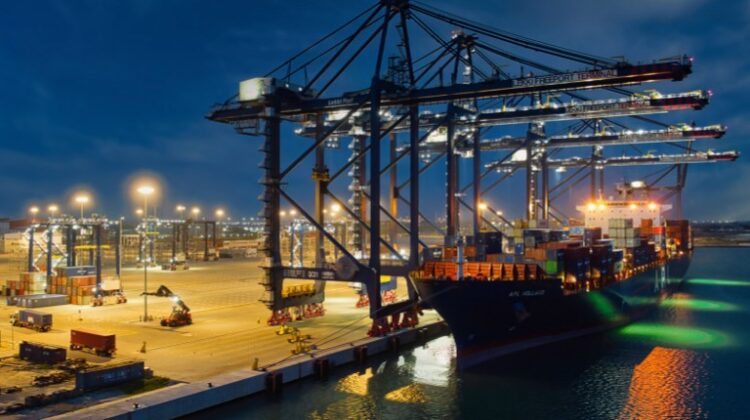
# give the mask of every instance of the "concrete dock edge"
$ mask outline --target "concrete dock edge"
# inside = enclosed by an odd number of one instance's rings
[[[258,371],[247,368],[227,373],[199,382],[179,384],[165,388],[93,406],[52,417],[54,419],[162,419],[183,416],[266,391],[267,387],[266,380],[269,375],[280,373],[284,384],[313,376],[315,372],[315,359],[327,359],[332,372],[339,366],[350,364],[356,361],[355,348],[366,346],[367,357],[390,351],[392,337],[397,337],[400,347],[422,342],[450,333],[444,322],[439,321],[414,328],[398,331],[383,337],[365,338],[341,346],[319,351],[284,362],[265,367],[266,371]]]

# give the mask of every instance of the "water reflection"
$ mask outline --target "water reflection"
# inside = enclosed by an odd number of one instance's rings
[[[704,381],[708,375],[706,367],[707,355],[690,350],[655,347],[643,361],[635,367],[629,387],[627,400],[617,418],[622,419],[701,418],[707,415],[700,403],[700,394],[704,392]]]
[[[691,310],[696,311],[735,311],[741,308],[737,305],[722,301],[702,299],[695,298],[687,294],[678,294],[669,299],[666,299],[661,302],[661,306],[666,307],[671,307]]]
[[[719,279],[697,278],[693,278],[688,280],[689,284],[701,285],[720,286],[729,286],[750,287],[750,281],[735,280],[727,279]]]

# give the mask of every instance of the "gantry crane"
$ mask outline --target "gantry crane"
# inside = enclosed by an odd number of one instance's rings
[[[265,75],[241,82],[238,94],[213,108],[206,118],[233,126],[241,134],[262,137],[261,179],[265,240],[262,250],[267,258],[264,268],[265,302],[277,317],[290,308],[321,299],[326,281],[356,282],[365,285],[373,321],[372,335],[415,323],[417,295],[408,281],[409,299],[383,307],[380,276],[408,276],[420,263],[420,250],[428,247],[418,233],[420,220],[434,225],[420,207],[420,176],[439,159],[420,164],[420,147],[433,132],[444,132],[443,152],[446,171],[446,209],[445,244],[454,245],[459,234],[459,203],[471,209],[474,238],[480,238],[482,218],[479,211],[484,176],[496,170],[482,166],[482,134],[489,127],[522,123],[529,125],[521,147],[526,149],[528,218],[536,218],[536,185],[539,162],[548,162],[547,142],[558,142],[546,132],[545,123],[581,119],[589,127],[596,120],[625,117],[648,122],[647,114],[702,108],[708,103],[709,91],[696,91],[673,95],[633,93],[627,86],[664,81],[680,81],[692,73],[692,59],[682,56],[641,64],[589,54],[516,35],[465,19],[413,0],[381,0]],[[316,259],[312,267],[285,267],[280,253],[280,203],[283,198],[316,229]],[[308,211],[286,186],[290,174],[314,156],[311,181],[314,209]],[[372,60],[372,71],[362,89],[331,95],[326,95],[355,60]],[[352,222],[349,248],[325,230],[325,199],[340,205]],[[310,137],[312,142],[285,167],[281,166],[283,121],[297,125],[296,135]],[[342,136],[351,138],[349,160],[335,171],[329,168],[326,155]],[[310,296],[283,296],[284,279],[316,280],[315,293]],[[459,158],[462,154],[472,158],[471,183],[459,190]],[[344,174],[351,176],[349,205],[336,195],[333,183]],[[576,70],[559,70],[541,62],[549,57],[584,67]],[[322,245],[327,239],[344,255],[335,262],[327,261]],[[605,165],[601,144],[595,144],[591,160],[595,168]],[[583,96],[582,91],[617,93],[622,99],[599,99]],[[398,201],[408,205],[408,224],[398,219]],[[430,47],[410,42],[417,32],[435,43]],[[381,145],[388,138],[390,159],[384,166],[381,160]],[[397,249],[396,242],[401,231],[408,235],[408,250]],[[504,60],[523,66],[518,75],[506,71]],[[400,161],[407,169],[407,179],[399,184],[397,168]],[[408,146],[398,151],[397,134],[408,136]],[[433,28],[435,24],[452,29],[448,38]],[[468,204],[459,196],[470,189],[472,194]],[[389,174],[390,185],[384,189],[380,177]],[[617,142],[600,134],[602,144]],[[348,74],[347,83],[356,83],[354,75]],[[380,204],[387,191],[388,206]],[[384,229],[382,215],[389,221]]]

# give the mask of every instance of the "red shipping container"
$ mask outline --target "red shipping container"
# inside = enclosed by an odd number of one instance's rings
[[[102,334],[89,331],[72,329],[70,332],[70,346],[71,350],[82,350],[86,349],[95,351],[99,355],[111,356],[116,351],[114,334]]]

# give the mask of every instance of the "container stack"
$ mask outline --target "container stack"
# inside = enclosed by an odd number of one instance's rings
[[[632,255],[633,257],[633,266],[639,266],[646,265],[656,261],[658,256],[657,255],[655,244],[651,242],[644,240],[641,245],[633,249]]]
[[[640,232],[643,237],[649,237],[653,236],[657,234],[658,233],[654,231],[653,220],[651,219],[645,219],[645,218],[641,220]]]
[[[563,250],[564,271],[566,283],[576,282],[577,283],[581,283],[590,277],[590,259],[589,248],[585,247],[576,247],[574,248],[564,248]]]
[[[29,294],[44,294],[47,290],[47,277],[45,273],[41,272],[26,272],[21,273],[18,280],[6,280],[2,286],[2,296],[19,296]]]
[[[641,245],[641,235],[640,228],[633,228],[633,219],[609,219],[609,237],[613,239],[613,243],[616,248],[635,248]]]
[[[613,267],[613,272],[616,274],[621,273],[624,269],[624,249],[615,249],[612,251]]]
[[[66,348],[57,346],[53,346],[45,344],[22,341],[19,346],[19,358],[22,360],[28,360],[35,363],[40,363],[51,364],[60,363],[65,361],[67,352]]]
[[[21,280],[5,280],[1,287],[2,296],[12,297],[22,295],[25,293],[25,290],[21,288]]]
[[[599,241],[599,242],[591,246],[591,255],[590,259],[591,269],[591,277],[597,279],[607,279],[614,271],[614,263],[612,241]]]
[[[674,243],[675,248],[679,251],[688,252],[692,247],[692,237],[690,225],[688,220],[667,220],[666,225],[666,236],[669,242]]]
[[[68,304],[70,299],[67,295],[57,294],[36,294],[32,295],[16,296],[11,303],[9,300],[8,304],[14,304],[20,307],[29,308],[34,308],[56,306]]]
[[[47,286],[47,277],[46,273],[38,272],[25,272],[20,274],[21,289],[25,290],[25,294],[42,294],[46,292]]]
[[[92,266],[79,266],[77,267],[58,267],[56,270],[58,275],[53,278],[52,290],[56,293],[68,296],[71,304],[80,305],[90,305],[92,297],[95,293],[94,290],[96,286],[96,269]]]

